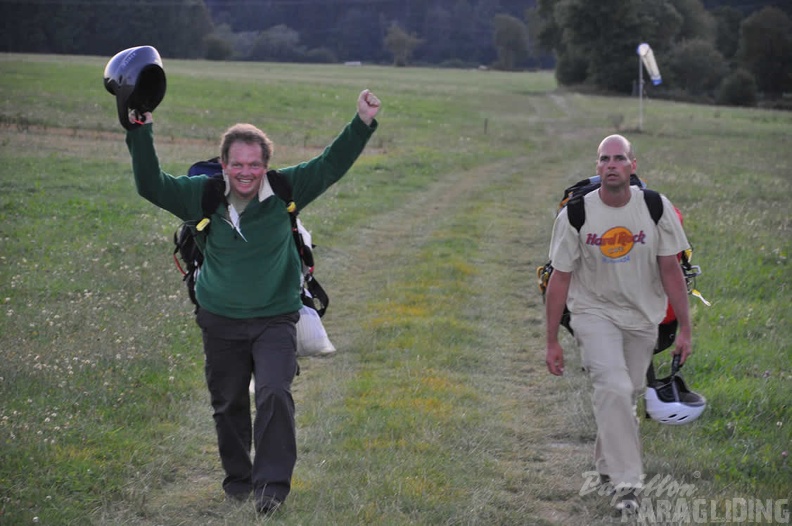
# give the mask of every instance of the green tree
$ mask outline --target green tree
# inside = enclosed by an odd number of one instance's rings
[[[666,63],[673,64],[677,81],[696,92],[713,90],[725,74],[723,57],[715,48],[715,18],[707,12],[700,0],[600,0],[596,2],[584,0],[538,0],[537,11],[543,23],[538,36],[539,43],[545,49],[553,49],[557,60],[556,77],[560,84],[578,83],[582,79],[588,84],[611,91],[626,92],[632,89],[637,58],[636,49],[641,42],[650,43],[662,72]],[[713,61],[693,67],[700,55]]]
[[[213,33],[204,38],[204,45],[206,49],[206,57],[208,60],[223,61],[229,59],[233,54],[233,48],[230,42],[216,33]]]
[[[308,50],[305,54],[305,60],[308,62],[313,63],[332,64],[338,62],[338,57],[331,49],[324,47],[319,47]]]
[[[282,25],[278,25],[261,32],[258,39],[250,53],[249,59],[260,61],[297,61],[305,51],[300,45],[300,37],[298,32],[288,26]]]
[[[719,85],[728,71],[727,63],[711,42],[703,39],[695,39],[678,44],[672,51],[668,58],[668,68],[670,80],[670,84],[678,85],[691,95],[701,95],[710,93]]]
[[[792,21],[782,10],[772,7],[767,7],[745,19],[740,28],[740,45],[738,54],[745,67],[753,73],[759,88],[767,96],[773,98],[779,97],[786,91],[792,90]]]
[[[555,71],[555,76],[560,85],[570,86],[585,83],[587,79],[588,63],[588,53],[584,50],[572,46],[566,48],[564,52],[558,56]]]
[[[700,0],[667,0],[678,12],[681,16],[682,21],[682,25],[677,36],[677,41],[699,39],[712,42],[714,43],[716,34],[716,23],[714,18],[705,8]]]
[[[630,0],[603,0],[595,2],[584,0],[561,0],[554,9],[558,25],[563,28],[563,37],[565,48],[578,50],[586,54],[587,62],[586,78],[588,83],[606,90],[620,92],[630,92],[635,74],[636,49],[640,32],[639,20],[635,2]]]
[[[673,5],[667,1],[647,0],[638,0],[636,6],[636,14],[638,22],[640,42],[649,43],[657,57],[661,57],[672,48],[679,35],[683,25],[683,17]]]
[[[196,58],[204,56],[203,37],[213,32],[213,24],[203,0],[170,0],[166,2],[152,2],[148,0],[126,0],[97,2],[83,9],[77,9],[73,0],[49,0],[37,2],[12,2],[3,4],[3,15],[0,19],[0,51],[86,54],[110,56],[123,49],[144,43],[156,47],[163,57]]]
[[[452,15],[450,43],[454,50],[454,57],[467,61],[476,63],[480,61],[480,55],[481,51],[474,38],[472,38],[476,31],[476,26],[477,20],[473,8],[468,0],[457,0],[452,11]]]
[[[383,60],[388,56],[383,46],[387,26],[382,18],[373,5],[364,9],[354,8],[343,10],[343,14],[338,18],[336,28],[333,33],[334,49],[341,60],[348,61],[364,60],[377,61]]]
[[[752,74],[745,69],[739,68],[725,78],[719,87],[716,100],[718,104],[737,106],[754,106],[757,101],[757,88],[756,81]]]
[[[390,27],[385,38],[384,43],[385,48],[392,54],[394,66],[403,67],[408,65],[414,51],[422,42],[422,40],[412,35],[405,32],[399,25],[394,23]]]
[[[636,49],[641,42],[649,42],[655,51],[656,58],[662,62],[664,55],[671,47],[681,29],[682,19],[678,11],[667,0],[602,0],[595,2],[584,0],[538,0],[537,11],[543,22],[537,39],[544,50],[552,49],[557,58],[556,79],[563,85],[576,84],[582,81],[602,89],[624,93],[632,91],[637,60]]]
[[[499,69],[510,70],[514,70],[517,63],[527,57],[529,49],[529,43],[528,32],[524,23],[517,18],[509,15],[500,14],[495,16],[493,20],[494,32],[494,41],[498,54],[498,60],[496,65]]]
[[[537,0],[536,12],[539,18],[539,25],[536,39],[539,45],[544,51],[557,53],[563,53],[564,49],[563,46],[562,29],[559,25],[556,18],[555,9],[560,0]]]
[[[451,58],[456,55],[451,37],[453,29],[453,25],[451,13],[445,9],[439,6],[434,6],[427,11],[424,21],[423,30],[424,38],[427,45],[423,47],[421,58],[428,61],[437,63]]]
[[[739,47],[740,26],[743,19],[741,12],[734,8],[729,6],[722,6],[713,10],[712,13],[716,23],[716,47],[728,61],[734,58]]]

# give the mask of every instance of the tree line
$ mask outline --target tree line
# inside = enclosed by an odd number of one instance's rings
[[[725,104],[754,105],[760,96],[783,107],[783,95],[792,91],[792,18],[780,7],[765,5],[746,16],[733,6],[723,5],[708,9],[698,0],[600,0],[593,2],[582,0],[538,0],[537,12],[542,22],[538,37],[541,47],[554,50],[556,58],[556,77],[561,85],[591,85],[604,90],[619,92],[630,91],[636,76],[629,66],[637,64],[636,46],[640,42],[650,43],[664,79],[658,94],[665,96],[698,100],[712,99]]]
[[[636,90],[637,45],[645,41],[652,46],[663,76],[663,84],[651,88],[656,96],[746,105],[768,100],[783,106],[785,93],[792,92],[792,6],[781,0],[762,2],[680,0],[381,0],[0,0],[3,11],[0,51],[111,56],[121,49],[143,44],[154,45],[164,57],[221,60],[333,63],[350,61],[400,66],[483,67],[512,71],[554,68],[559,85],[625,93]]]

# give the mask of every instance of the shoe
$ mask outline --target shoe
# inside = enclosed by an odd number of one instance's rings
[[[624,515],[631,515],[638,512],[640,505],[640,499],[635,490],[629,490],[618,496],[615,505],[616,510],[621,512]]]
[[[256,513],[263,515],[270,515],[276,512],[282,505],[282,501],[275,497],[265,495],[257,499],[256,504]]]
[[[599,476],[600,494],[609,497],[615,494],[616,490],[612,483],[611,479],[609,475],[600,473]]]

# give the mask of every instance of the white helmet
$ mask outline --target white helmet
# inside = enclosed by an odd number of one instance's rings
[[[647,387],[645,395],[646,411],[650,418],[664,424],[679,425],[690,423],[697,419],[703,412],[706,406],[706,400],[703,396],[688,389],[682,378],[678,374],[677,367],[672,367],[672,374],[662,379],[657,380]]]

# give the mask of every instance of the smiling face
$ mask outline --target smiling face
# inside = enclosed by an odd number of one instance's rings
[[[258,192],[269,165],[273,152],[273,144],[263,131],[248,123],[237,123],[228,129],[223,135],[220,146],[220,158],[224,176],[228,185],[227,189],[235,197],[241,200],[249,201]]]
[[[230,185],[231,192],[237,197],[244,200],[250,200],[257,194],[260,188],[262,179],[267,170],[267,165],[264,161],[261,144],[237,141],[229,145],[227,162],[221,163]]]
[[[623,136],[613,135],[603,140],[598,149],[598,155],[596,168],[604,189],[615,191],[622,190],[629,187],[630,175],[635,172],[637,164],[630,144]]]

